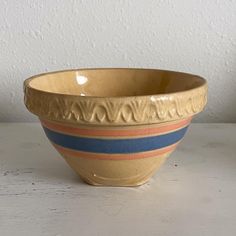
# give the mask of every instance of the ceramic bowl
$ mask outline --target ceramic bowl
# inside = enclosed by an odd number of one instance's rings
[[[198,76],[184,73],[151,69],[123,69],[85,69],[62,71],[43,74],[29,78],[24,82],[25,102],[27,109],[38,116],[45,132],[52,144],[84,181],[93,185],[124,186],[136,186],[147,182],[166,159],[175,149],[185,134],[193,116],[203,110],[207,100],[207,84],[205,80]]]

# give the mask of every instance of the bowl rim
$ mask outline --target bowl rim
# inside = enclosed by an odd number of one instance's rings
[[[179,93],[183,93],[191,91],[203,86],[207,83],[206,79],[200,76],[193,74],[184,72],[168,70],[149,68],[130,68],[114,67],[108,68],[110,67],[107,67],[103,68],[85,68],[73,69],[59,70],[42,73],[32,76],[24,80],[24,86],[26,86],[34,90],[41,91],[47,93],[60,95],[67,96],[72,96],[81,97],[81,95],[70,94],[66,93],[58,92],[52,92],[43,90],[30,86],[30,82],[35,79],[42,76],[53,74],[57,74],[66,72],[87,71],[92,70],[90,71],[101,70],[141,70],[152,71],[150,70],[157,71],[166,72],[182,74],[191,77],[196,77],[201,80],[202,80],[202,84],[193,88],[181,91],[174,92],[168,93],[148,94],[146,95],[138,95],[118,96],[86,96],[86,95],[83,97],[92,98],[98,98],[96,99],[103,98],[111,99],[116,98],[120,99],[123,98],[146,97],[155,96],[166,96]]]
[[[29,111],[42,118],[62,122],[86,124],[109,125],[131,125],[144,124],[159,123],[176,120],[188,117],[198,113],[205,107],[207,100],[207,92],[208,88],[206,80],[200,76],[188,73],[169,70],[146,68],[121,68],[117,67],[105,68],[85,68],[61,70],[54,71],[38,74],[30,77],[24,81],[24,102]],[[182,74],[190,77],[194,76],[202,80],[202,84],[193,88],[186,90],[169,93],[163,93],[146,95],[130,96],[82,96],[78,95],[52,92],[38,89],[30,86],[30,82],[36,78],[46,75],[67,72],[85,71],[83,70],[150,70]],[[151,114],[143,115],[139,109],[147,107],[149,108],[144,111]],[[115,113],[117,115],[112,115],[111,113]]]

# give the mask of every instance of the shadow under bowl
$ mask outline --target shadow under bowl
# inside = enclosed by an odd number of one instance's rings
[[[25,100],[26,108],[39,117],[47,137],[58,151],[85,182],[94,185],[121,186],[138,186],[148,181],[165,160],[174,150],[184,136],[193,116],[203,110],[207,100],[207,82],[199,76],[184,73],[151,69],[132,69],[119,68],[115,69],[83,69],[52,72],[31,77],[24,82]]]

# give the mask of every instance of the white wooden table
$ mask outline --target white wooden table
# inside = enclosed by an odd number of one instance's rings
[[[16,124],[0,123],[0,236],[53,235],[106,236],[120,235],[197,236],[236,236],[236,124],[193,124],[189,130],[184,140],[153,179],[146,185],[136,188],[93,187],[83,183],[66,164],[56,151],[52,147],[46,138],[39,124],[30,124],[20,123]]]

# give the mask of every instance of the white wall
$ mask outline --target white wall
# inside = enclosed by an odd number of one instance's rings
[[[38,0],[0,0],[0,15],[0,121],[25,121],[34,120],[33,116],[28,113],[23,104],[22,81],[32,75],[46,71],[70,68],[89,67],[136,67],[159,68],[189,72],[201,75],[209,81],[209,102],[206,110],[194,121],[209,122],[236,122],[236,0],[120,0]]]

